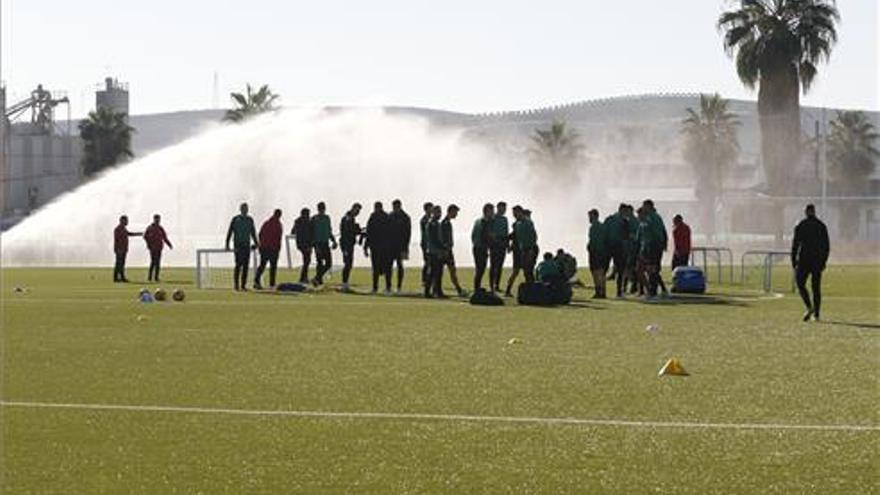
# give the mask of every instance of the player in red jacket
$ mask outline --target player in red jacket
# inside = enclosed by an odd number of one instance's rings
[[[254,287],[259,290],[263,288],[261,284],[261,278],[267,264],[269,264],[269,269],[270,287],[275,287],[276,281],[277,265],[281,247],[281,243],[283,228],[281,221],[282,212],[280,209],[276,209],[271,217],[264,222],[259,232],[260,258],[260,262],[255,274]]]
[[[142,233],[128,231],[127,227],[128,223],[128,216],[122,215],[117,226],[114,230],[114,247],[115,259],[114,274],[113,278],[114,282],[128,282],[125,276],[125,265],[129,242],[127,237],[134,236],[141,236]]]
[[[674,248],[672,262],[672,268],[674,271],[677,266],[688,266],[691,252],[691,229],[683,220],[682,215],[676,215],[673,219],[673,234]]]
[[[160,224],[161,218],[159,214],[153,214],[153,224],[148,226],[143,235],[145,241],[150,255],[150,264],[148,272],[148,281],[159,281],[159,277],[162,249],[167,245],[170,249],[174,249],[164,229]]]

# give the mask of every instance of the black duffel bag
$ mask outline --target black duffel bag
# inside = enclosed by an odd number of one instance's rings
[[[470,298],[470,304],[474,305],[491,306],[504,306],[504,301],[496,294],[481,288],[473,292]]]

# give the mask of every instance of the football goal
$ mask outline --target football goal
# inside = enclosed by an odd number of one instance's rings
[[[220,249],[198,249],[196,252],[196,267],[195,272],[196,284],[199,289],[228,288],[233,288],[233,274],[235,263],[234,252],[230,250]],[[258,258],[257,251],[253,250],[251,256],[251,269],[247,277],[252,278],[258,263]]]

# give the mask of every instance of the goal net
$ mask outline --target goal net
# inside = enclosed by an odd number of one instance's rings
[[[234,252],[223,249],[198,249],[196,252],[197,257],[196,262],[196,273],[195,271],[196,284],[199,289],[226,288],[231,288],[234,286],[233,281],[233,275],[235,263]],[[258,260],[257,252],[253,251],[251,255],[251,268],[248,275],[249,279],[253,277],[257,266]]]

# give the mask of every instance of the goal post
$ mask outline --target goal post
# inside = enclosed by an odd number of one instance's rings
[[[213,248],[209,249],[198,249],[196,252],[196,261],[195,278],[197,288],[201,289],[224,288],[229,288],[233,287],[233,273],[235,265],[234,251],[220,248]],[[258,258],[256,249],[251,251],[251,261],[252,269],[255,271],[258,265]]]

